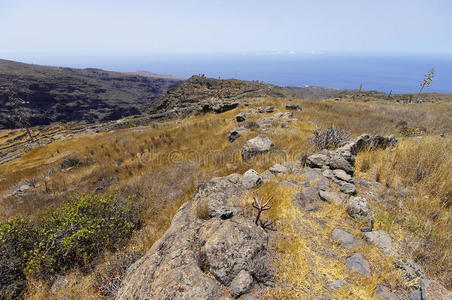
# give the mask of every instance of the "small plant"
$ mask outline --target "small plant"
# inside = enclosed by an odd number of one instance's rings
[[[272,199],[272,197],[270,197],[263,205],[263,198],[259,200],[257,195],[254,196],[254,201],[252,204],[252,206],[258,210],[258,212],[256,217],[255,224],[258,225],[259,219],[262,212],[266,210],[268,210],[273,206],[269,205],[269,204]]]
[[[320,128],[313,131],[314,137],[312,140],[314,144],[316,144],[319,148],[324,149],[328,149],[335,148],[346,142],[349,139],[350,135],[347,131],[341,128],[336,128],[333,125],[323,131]]]
[[[416,101],[414,102],[418,103],[419,101],[419,97],[421,93],[426,86],[429,87],[431,84],[433,80],[434,76],[434,69],[433,67],[430,71],[425,74],[423,80],[420,81],[420,89],[416,97]]]

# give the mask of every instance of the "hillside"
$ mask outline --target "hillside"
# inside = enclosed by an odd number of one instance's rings
[[[177,299],[192,298],[221,299],[230,297],[266,299],[312,299],[329,296],[333,299],[407,299],[412,296],[451,288],[452,255],[450,230],[451,140],[450,103],[400,104],[381,100],[347,101],[244,97],[235,108],[223,113],[209,112],[188,118],[149,122],[143,125],[97,132],[88,128],[50,128],[44,134],[58,133],[52,142],[27,151],[22,157],[0,165],[0,252],[7,258],[0,269],[0,293],[30,299]],[[312,140],[315,128],[326,128],[333,124],[351,134],[350,141],[338,149],[320,149]],[[272,208],[262,213],[259,226],[254,225],[257,211],[251,204],[254,196],[266,200],[272,196]],[[13,140],[20,130],[3,130],[0,136]]]
[[[106,71],[98,69],[79,69],[33,65],[4,60],[0,60],[0,128],[14,128],[18,126],[17,121],[11,113],[12,105],[8,101],[8,94],[10,89],[17,93],[20,98],[27,102],[24,106],[23,110],[32,126],[47,124],[57,121],[83,121],[91,123],[118,119],[122,117],[137,114],[144,112],[151,102],[163,94],[170,88],[179,84],[183,80],[166,76],[159,76],[154,74],[142,72],[136,73],[123,73]]]
[[[233,79],[215,79],[202,76],[193,76],[181,84],[169,90],[166,94],[150,104],[149,112],[152,113],[174,109],[182,111],[186,110],[193,111],[204,111],[209,110],[211,106],[221,105],[220,102],[229,103],[233,103],[240,99],[254,97],[290,97],[294,95],[289,89],[256,81],[249,81]]]

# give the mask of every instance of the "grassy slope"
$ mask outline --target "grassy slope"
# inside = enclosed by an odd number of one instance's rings
[[[358,173],[365,177],[375,176],[375,168],[380,173],[378,180],[396,189],[403,184],[415,187],[407,199],[400,199],[390,207],[384,207],[376,203],[370,203],[376,211],[376,228],[386,230],[397,239],[397,245],[404,246],[403,240],[415,238],[424,246],[414,250],[415,257],[425,268],[430,277],[440,279],[445,285],[449,285],[451,257],[451,211],[444,204],[444,199],[450,198],[451,175],[450,170],[450,137],[437,141],[435,135],[445,132],[447,137],[452,133],[451,104],[396,105],[385,102],[345,102],[292,100],[302,105],[304,111],[294,113],[299,120],[289,129],[278,128],[267,134],[283,152],[263,156],[248,163],[242,161],[239,155],[241,146],[245,140],[259,134],[255,131],[231,144],[226,140],[227,131],[235,126],[233,118],[237,111],[231,111],[220,115],[208,114],[183,120],[152,124],[147,127],[124,129],[87,136],[78,136],[33,150],[20,159],[0,167],[7,180],[0,183],[0,192],[23,179],[38,176],[49,176],[50,191],[45,192],[42,184],[35,193],[18,201],[14,197],[1,203],[2,218],[14,215],[36,215],[50,205],[58,205],[70,190],[82,190],[90,192],[103,180],[113,177],[117,179],[101,192],[136,196],[144,205],[144,219],[146,224],[129,243],[128,249],[147,250],[165,231],[178,207],[192,196],[197,183],[215,176],[221,176],[253,168],[260,172],[278,162],[298,159],[301,154],[315,152],[309,140],[312,130],[317,126],[327,127],[332,124],[346,128],[355,136],[364,132],[383,134],[398,133],[398,123],[405,121],[409,127],[424,127],[430,137],[421,141],[403,140],[395,149],[361,154],[357,159]],[[352,282],[349,288],[338,290],[333,296],[348,297],[352,294],[365,298],[369,297],[376,285],[382,282],[392,285],[406,285],[392,269],[392,260],[382,260],[376,247],[367,246],[360,251],[367,253],[375,272],[371,278],[363,278],[347,272],[340,260],[326,260],[320,254],[330,242],[329,237],[333,228],[340,224],[355,234],[356,226],[349,222],[344,222],[345,212],[343,208],[328,206],[309,216],[295,209],[289,200],[293,191],[287,188],[275,187],[270,183],[261,187],[259,194],[272,194],[279,200],[269,215],[283,225],[282,233],[286,238],[275,241],[274,247],[283,253],[278,266],[280,281],[295,283],[289,287],[282,285],[270,291],[270,295],[285,295],[289,297],[305,297],[323,292],[324,288],[308,269],[313,266],[324,272],[328,279],[343,279]],[[48,170],[57,165],[63,158],[75,152],[81,157],[87,156],[95,160],[94,164],[63,173],[47,174]],[[72,278],[78,277],[78,283],[65,290],[69,294],[95,298],[96,290],[92,287],[93,275],[82,275],[75,272]],[[36,283],[30,294],[33,299],[49,297],[47,284]],[[271,104],[283,111],[286,101],[278,99],[264,99],[253,106]],[[406,166],[418,166],[426,169],[428,175],[415,183],[412,169]],[[315,241],[312,235],[301,236],[294,229],[296,222],[303,219],[302,229],[317,232]],[[342,259],[347,253],[336,247],[328,250]],[[367,159],[371,167],[362,167]],[[307,283],[314,289],[309,289],[302,283]],[[324,220],[329,220],[326,227]]]

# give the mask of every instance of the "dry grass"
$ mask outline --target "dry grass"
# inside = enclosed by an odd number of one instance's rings
[[[360,176],[366,177],[379,176],[378,180],[391,188],[389,194],[383,194],[382,204],[374,203],[377,213],[376,217],[377,225],[390,233],[403,243],[401,250],[405,256],[411,256],[422,265],[430,277],[440,279],[448,288],[452,287],[450,280],[452,276],[452,177],[452,142],[450,138],[442,139],[435,137],[427,137],[421,140],[410,139],[402,141],[392,150],[379,151],[362,153],[357,158],[357,167]],[[363,164],[372,166],[363,168]]]
[[[273,241],[272,249],[276,249],[278,254],[275,263],[278,268],[276,272],[278,283],[268,290],[268,298],[275,299],[313,299],[319,296],[329,294],[335,299],[368,299],[372,298],[375,288],[381,284],[393,287],[406,288],[407,284],[400,276],[399,272],[393,268],[393,257],[385,258],[377,247],[361,242],[353,251],[342,248],[332,240],[331,235],[334,228],[340,228],[353,234],[357,237],[361,236],[358,225],[348,217],[344,207],[333,204],[320,203],[318,211],[308,213],[299,210],[292,202],[292,198],[296,190],[271,182],[259,188],[258,193],[262,195],[274,196],[273,208],[263,214],[263,219],[271,219],[276,225],[278,231]],[[371,265],[372,276],[363,276],[348,269],[344,263],[347,257],[355,252],[364,253]],[[335,280],[342,280],[347,282],[347,286],[331,292],[326,285]]]
[[[232,143],[227,141],[227,132],[238,125],[233,121],[236,113],[262,105],[273,105],[277,111],[284,111],[286,101],[279,99],[262,99],[252,105],[218,115],[208,114],[182,120],[155,123],[145,127],[130,128],[95,134],[76,136],[32,150],[20,159],[0,166],[0,176],[7,179],[0,183],[0,196],[7,194],[11,186],[27,178],[39,178],[39,185],[29,196],[7,198],[0,203],[1,219],[16,215],[34,216],[51,206],[56,206],[72,191],[107,193],[117,193],[123,196],[133,196],[142,203],[143,228],[135,234],[126,250],[146,251],[167,229],[176,210],[192,196],[198,183],[212,177],[244,172],[251,167],[261,173],[275,163],[295,160],[316,150],[310,139],[315,128],[334,125],[345,129],[355,136],[365,133],[398,134],[397,124],[403,121],[412,127],[424,127],[429,134],[451,133],[452,104],[427,104],[405,105],[376,102],[291,101],[302,105],[303,111],[293,113],[299,121],[292,123],[289,129],[273,128],[265,132],[254,130]],[[288,284],[272,291],[291,298],[313,295],[307,288],[312,285],[313,291],[325,292],[324,284],[338,278],[351,282],[351,287],[331,293],[334,298],[346,298],[353,294],[365,299],[373,292],[373,287],[382,282],[403,285],[392,272],[392,262],[381,260],[378,250],[368,246],[362,250],[376,270],[371,278],[362,278],[343,269],[343,259],[348,253],[333,245],[330,250],[338,257],[333,259],[317,254],[331,246],[330,234],[334,226],[345,226],[345,230],[358,234],[351,224],[344,224],[345,212],[341,208],[329,205],[308,216],[294,208],[290,201],[293,190],[268,184],[262,187],[262,195],[275,195],[279,200],[271,210],[264,212],[262,219],[272,218],[277,221],[285,238],[278,241],[277,248],[284,253],[277,276]],[[404,180],[414,174],[405,166],[413,166],[413,162],[437,166],[431,153],[438,157],[442,151],[450,169],[450,148],[445,147],[445,142],[439,147],[431,138],[415,145],[421,148],[411,151],[414,144],[403,143],[389,156],[390,151],[365,154],[358,157],[358,173],[368,176],[377,167],[381,182],[392,177],[391,185],[396,187],[397,181],[420,187],[415,189],[416,199],[432,212],[428,222],[423,210],[419,211],[415,200],[404,202],[404,211],[387,212],[382,207],[377,214],[382,221],[387,215],[409,216],[409,220],[416,220],[422,228],[436,228],[428,238],[429,246],[438,250],[431,253],[418,249],[417,255],[424,255],[425,265],[432,264],[439,266],[426,267],[430,275],[445,281],[450,274],[445,268],[450,265],[450,250],[439,253],[440,249],[450,249],[451,235],[446,236],[447,227],[450,233],[451,211],[440,205],[450,199],[450,171],[442,167],[431,169],[428,182],[423,178],[422,184]],[[240,150],[245,140],[261,134],[267,135],[279,150],[244,162],[240,156]],[[92,160],[93,164],[65,171],[52,172],[63,160],[73,154]],[[45,299],[47,284],[32,283],[42,288],[32,288],[33,299]],[[91,275],[85,274],[73,290],[92,283]],[[85,287],[85,298],[96,297],[94,289]],[[298,234],[296,225],[311,233],[305,236]],[[249,123],[269,114],[248,117]],[[323,273],[327,276],[321,280],[313,275]],[[388,229],[384,222],[377,222],[378,227]],[[428,195],[430,200],[421,200]],[[312,273],[314,267],[319,271]]]

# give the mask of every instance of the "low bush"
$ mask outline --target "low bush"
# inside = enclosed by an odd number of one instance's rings
[[[78,267],[88,270],[93,259],[106,250],[114,251],[121,247],[139,225],[138,211],[131,201],[123,201],[113,196],[107,197],[84,195],[76,195],[59,209],[55,209],[43,215],[33,222],[23,219],[11,219],[0,225],[0,253],[2,258],[0,265],[0,298],[15,298],[23,292],[27,276],[42,279],[49,279],[56,274],[64,272],[74,267]]]
[[[343,144],[349,139],[350,135],[347,131],[341,128],[337,128],[333,126],[331,126],[323,131],[321,129],[317,129],[313,131],[314,136],[312,140],[315,145],[321,149],[330,149],[335,148]]]

